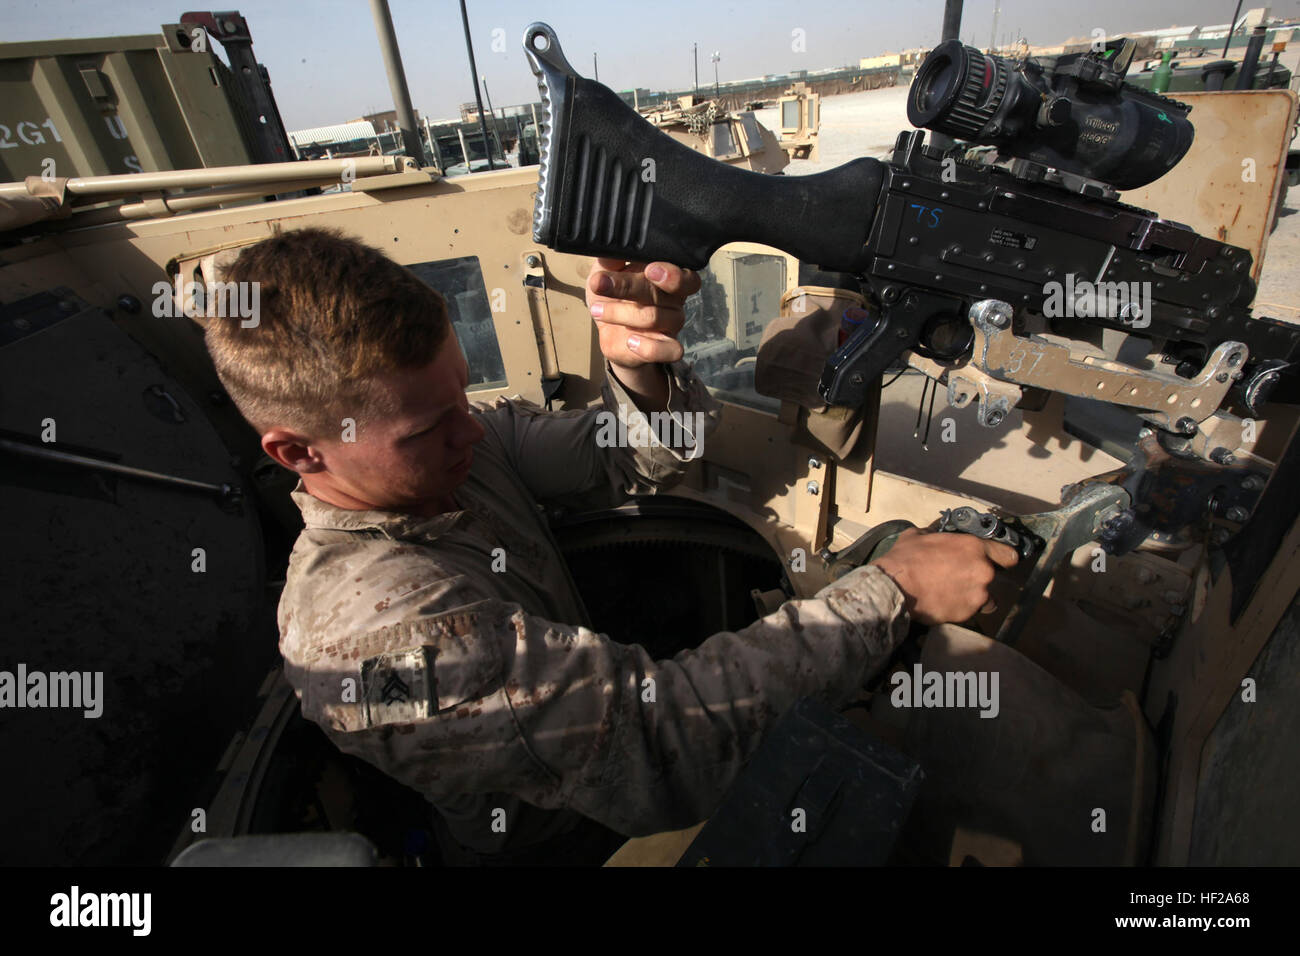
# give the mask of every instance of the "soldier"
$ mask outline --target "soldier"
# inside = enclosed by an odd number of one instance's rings
[[[683,302],[701,286],[698,275],[672,265],[595,261],[586,294],[606,362],[603,407],[548,413],[518,399],[471,405],[466,398],[467,366],[439,294],[378,251],[329,231],[309,229],[281,234],[242,251],[224,280],[261,283],[258,324],[212,319],[205,337],[220,378],[271,458],[301,477],[293,496],[306,522],[290,560],[278,617],[285,670],[308,718],[318,723],[336,745],[424,794],[437,809],[439,842],[448,861],[529,861],[559,854],[600,861],[623,839],[692,825],[708,817],[778,715],[804,695],[843,707],[886,663],[914,620],[929,624],[969,619],[986,601],[995,566],[1015,563],[1013,549],[965,535],[907,533],[885,557],[737,632],[722,632],[670,660],[653,661],[639,645],[621,645],[583,625],[587,615],[543,514],[548,502],[592,509],[668,489],[681,479],[721,409],[682,359]],[[595,441],[598,418],[667,411],[682,424],[680,447],[655,440],[618,445]],[[644,679],[655,680],[655,702],[641,699]],[[655,601],[629,584],[629,601]]]

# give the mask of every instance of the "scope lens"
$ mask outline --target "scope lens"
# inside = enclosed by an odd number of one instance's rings
[[[948,57],[941,57],[927,65],[929,68],[919,81],[917,98],[920,109],[928,112],[941,110],[954,93],[959,80],[958,69],[955,63]]]
[[[960,139],[972,140],[998,106],[996,92],[997,67],[992,57],[987,57],[974,48],[965,47],[959,40],[949,40],[934,48],[923,62],[912,85],[907,107],[909,121],[915,126],[946,133]]]

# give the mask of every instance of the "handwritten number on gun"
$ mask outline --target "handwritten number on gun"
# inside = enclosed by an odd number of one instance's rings
[[[927,228],[937,228],[940,224],[940,218],[943,213],[943,209],[939,207],[929,207],[921,204],[911,203],[908,208],[917,210],[916,217],[917,222],[927,226]]]
[[[1044,354],[1043,348],[1037,343],[1031,343],[1015,346],[1008,354],[1008,362],[1005,368],[1006,372],[1013,374],[1020,373],[1026,359],[1033,359],[1025,373],[1033,372]]]

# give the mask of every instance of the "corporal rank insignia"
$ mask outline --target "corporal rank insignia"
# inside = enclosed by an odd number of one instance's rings
[[[382,654],[365,660],[361,665],[362,709],[366,727],[417,721],[426,719],[437,710],[437,698],[433,667],[433,653],[427,646],[413,649]]]

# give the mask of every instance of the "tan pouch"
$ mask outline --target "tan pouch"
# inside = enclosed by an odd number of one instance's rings
[[[796,440],[840,460],[849,455],[862,435],[869,403],[858,409],[827,405],[820,397],[817,387],[827,358],[838,349],[842,315],[846,309],[856,307],[873,311],[862,295],[846,290],[821,287],[801,286],[788,291],[782,296],[780,317],[770,322],[765,329],[756,357],[755,388],[759,393],[782,400],[780,420],[794,426]]]

